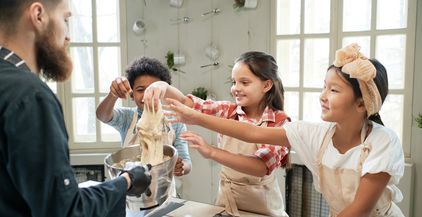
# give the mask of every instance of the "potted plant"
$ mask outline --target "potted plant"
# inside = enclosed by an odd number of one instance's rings
[[[415,118],[415,119],[417,123],[419,128],[422,128],[422,114],[419,114],[417,118]]]
[[[207,99],[208,92],[206,88],[202,87],[198,87],[194,89],[193,88],[192,95],[193,95],[202,99],[205,100]]]
[[[176,64],[183,64],[185,63],[185,59],[184,55],[180,54],[177,56],[175,61],[175,55],[172,51],[168,51],[165,57],[166,57],[167,66],[170,71],[176,72],[180,72],[185,74],[186,72],[180,69],[175,67]]]
[[[167,64],[169,70],[172,70],[174,66],[174,53],[172,51],[168,51],[166,56]]]

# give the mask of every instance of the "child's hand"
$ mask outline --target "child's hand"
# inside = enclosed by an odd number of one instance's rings
[[[200,117],[201,113],[194,110],[194,109],[190,108],[187,106],[176,100],[170,98],[166,98],[167,105],[163,105],[164,110],[172,110],[172,112],[166,112],[165,115],[170,118],[168,118],[169,123],[180,122],[187,124],[193,125],[198,123],[199,115]]]
[[[166,92],[168,85],[166,82],[162,81],[157,81],[148,86],[145,90],[144,93],[143,101],[144,103],[150,110],[152,110],[153,106],[156,111],[158,107],[158,101],[162,99],[164,96]]]
[[[213,154],[214,147],[210,145],[200,136],[192,132],[188,131],[181,133],[181,138],[189,142],[189,146],[192,148],[196,149],[204,158],[208,159],[212,157],[212,152]]]
[[[132,92],[129,82],[126,77],[117,77],[112,83],[110,87],[110,92],[114,97],[118,98],[122,98],[126,99],[128,95],[130,95]]]
[[[185,172],[184,171],[184,164],[183,159],[179,157],[177,160],[174,170],[174,175],[177,176],[183,176]]]

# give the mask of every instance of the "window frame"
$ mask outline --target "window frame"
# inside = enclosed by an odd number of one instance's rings
[[[97,31],[96,0],[91,0],[92,6],[92,30],[93,42],[71,42],[70,47],[88,47],[93,49],[93,61],[94,83],[94,93],[72,93],[72,78],[62,83],[57,83],[57,96],[61,102],[69,138],[69,148],[71,153],[84,153],[111,152],[117,150],[120,146],[120,140],[117,142],[105,142],[101,140],[101,123],[96,117],[96,142],[75,142],[74,135],[72,100],[76,97],[95,97],[95,107],[99,105],[101,97],[105,97],[108,93],[101,93],[99,86],[99,71],[98,48],[105,47],[120,47],[120,54],[121,70],[120,75],[124,74],[124,70],[127,63],[127,39],[126,16],[126,0],[118,0],[119,6],[119,20],[120,42],[98,42]],[[129,100],[122,100],[122,106],[129,106]]]
[[[330,41],[329,58],[330,64],[334,59],[335,51],[342,46],[342,41],[344,37],[351,36],[370,36],[370,49],[371,57],[376,57],[376,36],[398,33],[406,34],[406,53],[404,75],[404,85],[403,89],[390,89],[388,94],[398,94],[403,95],[403,102],[402,143],[406,159],[411,157],[411,131],[413,119],[412,115],[413,85],[413,78],[415,67],[414,56],[415,52],[417,3],[416,0],[408,0],[407,28],[388,30],[376,30],[377,6],[378,0],[371,0],[371,27],[369,31],[347,32],[342,32],[343,8],[343,0],[330,0],[330,32],[319,34],[305,34],[304,29],[305,11],[304,6],[306,0],[301,0],[300,19],[300,33],[289,35],[277,35],[277,0],[271,0],[271,41],[270,52],[275,58],[277,54],[277,40],[282,39],[299,39],[301,44],[300,49],[299,78],[299,87],[283,87],[286,92],[292,91],[299,93],[299,110],[298,114],[299,120],[303,120],[303,105],[304,93],[309,92],[321,92],[323,88],[310,88],[304,87],[304,39],[311,38],[328,37]]]

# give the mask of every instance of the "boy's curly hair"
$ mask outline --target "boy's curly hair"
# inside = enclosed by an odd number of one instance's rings
[[[162,81],[166,82],[171,85],[171,76],[169,70],[158,60],[154,58],[142,57],[136,59],[132,61],[126,69],[126,77],[127,77],[131,87],[132,89],[136,78],[143,75],[147,75],[152,76],[158,78]]]

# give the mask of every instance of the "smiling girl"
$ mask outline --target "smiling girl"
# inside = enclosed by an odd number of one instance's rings
[[[220,134],[218,138],[218,148],[207,144],[203,138],[194,133],[185,134],[184,139],[197,145],[193,146],[204,158],[213,160],[223,165],[220,174],[220,184],[216,204],[224,206],[230,215],[239,216],[238,210],[243,210],[271,216],[288,216],[285,212],[281,192],[273,170],[286,164],[289,150],[285,147],[254,143],[249,143]],[[231,93],[236,102],[223,101],[203,100],[192,95],[185,96],[180,91],[164,82],[157,82],[150,85],[145,92],[144,99],[146,104],[156,103],[159,98],[169,97],[177,100],[184,104],[209,116],[215,116],[247,123],[258,126],[269,127],[279,127],[290,120],[283,111],[284,100],[282,83],[278,75],[278,68],[276,62],[272,56],[261,52],[246,52],[236,60],[232,72],[232,82]]]

